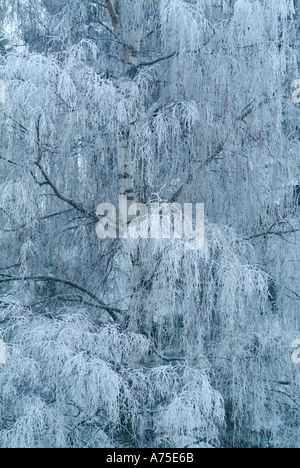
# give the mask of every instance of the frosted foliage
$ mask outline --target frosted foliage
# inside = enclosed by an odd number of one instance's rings
[[[203,14],[205,11],[205,3],[209,3],[204,1],[202,6],[200,2],[195,6],[182,0],[175,0],[170,2],[167,0],[161,1],[161,15],[164,35],[163,37],[166,43],[169,43],[169,37],[176,41],[174,45],[177,45],[179,51],[183,54],[192,49],[202,46],[206,30],[209,26],[209,21]]]
[[[2,446],[6,448],[25,448],[29,447],[36,448],[43,448],[46,444],[52,446],[52,443],[63,446],[65,443],[65,433],[63,423],[61,416],[48,406],[38,397],[22,398],[18,401],[18,406],[15,411],[18,415],[18,421],[12,429],[2,431],[1,436]]]
[[[183,372],[182,381],[183,379],[183,386],[181,392],[172,400],[167,408],[162,413],[162,424],[166,431],[167,437],[174,440],[176,446],[182,445],[182,437],[185,437],[185,442],[190,439],[189,443],[194,445],[206,440],[215,440],[219,437],[213,422],[215,421],[222,422],[224,417],[223,401],[220,395],[212,389],[206,376],[201,374],[201,372],[188,370]]]
[[[132,448],[299,447],[299,368],[292,360],[292,343],[299,338],[299,211],[295,201],[299,188],[299,107],[292,102],[292,82],[299,77],[299,1],[283,0],[116,0],[109,2],[84,0],[0,1],[0,78],[6,84],[6,102],[0,104],[0,338],[6,345],[6,364],[0,364],[0,448]],[[101,203],[113,203],[119,217],[119,197],[126,195],[131,209],[131,202],[145,203],[151,214],[155,202],[205,203],[205,244],[200,250],[186,249],[186,239],[98,239],[96,207]]]

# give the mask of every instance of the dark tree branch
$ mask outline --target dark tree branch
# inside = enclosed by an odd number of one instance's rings
[[[232,126],[224,137],[219,143],[216,149],[209,157],[188,179],[177,191],[171,198],[170,202],[173,203],[180,197],[183,191],[191,185],[195,178],[195,176],[205,171],[205,170],[223,151],[226,143],[231,135],[235,129],[238,122],[242,121],[252,114],[256,108],[254,105],[252,108],[250,103],[244,110],[240,116],[236,118]]]
[[[63,196],[59,191],[55,185],[50,179],[41,165],[41,161],[43,156],[42,146],[40,140],[40,116],[36,125],[37,138],[36,143],[38,151],[38,160],[34,163],[38,167],[46,182],[42,183],[38,182],[35,178],[34,174],[31,171],[31,174],[39,185],[42,186],[46,184],[50,186],[56,196],[61,200],[70,205],[78,211],[88,217],[93,219],[95,222],[99,222],[100,218],[94,213],[83,207],[83,205],[72,200],[67,197]],[[18,124],[19,130],[23,133],[28,134],[28,130],[21,124],[13,118],[4,113],[4,115],[13,121],[17,126]],[[12,161],[6,161],[12,164],[18,165]]]
[[[6,267],[0,268],[0,271],[2,271],[16,268],[22,265],[20,264],[22,263],[20,263]],[[6,274],[5,276],[7,276]]]
[[[177,54],[177,52],[173,52],[173,53],[163,57],[158,58],[152,61],[147,62],[143,62],[137,65],[136,68],[138,69],[147,66],[155,65],[156,64],[169,59],[173,57]]]
[[[7,163],[11,164],[15,166],[19,166],[20,165],[15,162],[5,158],[1,156],[0,155],[0,159],[7,162]]]
[[[98,19],[96,20],[94,20],[93,23],[99,24],[103,27],[114,36],[115,39],[117,37],[113,30],[108,26],[100,20]]]
[[[245,238],[243,239],[247,241],[256,239],[262,237],[264,237],[272,235],[281,236],[285,234],[289,234],[299,232],[300,230],[300,229],[290,229],[292,230],[280,231],[268,231],[261,233]]]
[[[5,112],[3,111],[1,111],[4,116],[10,120],[16,125],[20,128],[16,129],[22,132],[22,133],[27,134],[29,133],[27,129],[21,124],[16,120]]]
[[[107,9],[107,6],[95,0],[92,0],[91,3],[93,3],[103,8]]]
[[[0,279],[0,283],[19,281],[49,282],[53,282],[63,284],[70,287],[80,291],[94,300],[103,310],[107,311],[113,320],[115,321],[119,320],[116,314],[121,314],[124,312],[119,309],[110,307],[105,304],[94,294],[89,291],[85,288],[70,281],[57,278],[53,277],[41,276],[31,276],[29,277],[8,277]]]
[[[62,195],[59,191],[55,185],[50,179],[41,165],[41,162],[43,155],[42,149],[40,141],[40,133],[39,129],[40,117],[37,124],[37,138],[38,156],[38,160],[34,164],[38,167],[46,182],[45,183],[50,186],[53,191],[58,198],[71,206],[86,216],[91,218],[96,222],[100,221],[100,218],[92,212],[83,207],[83,205],[76,202]]]
[[[99,24],[103,27],[112,35],[114,39],[106,39],[111,41],[112,40],[128,49],[132,49],[129,45],[122,41],[119,37],[111,28],[101,21],[102,20],[96,19],[98,20],[93,20],[93,24]]]
[[[73,210],[73,208],[67,210],[65,210],[58,212],[47,215],[44,216],[38,219],[39,220],[43,220],[50,219],[55,217],[60,216],[64,214],[68,214],[72,212]]]
[[[39,169],[45,179],[47,183],[51,188],[56,196],[61,200],[68,204],[86,216],[93,219],[94,221],[98,222],[100,221],[100,217],[99,217],[94,213],[83,207],[83,205],[72,200],[62,195],[54,184],[50,179],[38,161],[35,164]]]

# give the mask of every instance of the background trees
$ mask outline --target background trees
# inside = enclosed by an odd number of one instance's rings
[[[7,345],[8,362],[1,370],[1,419],[0,445],[4,447],[149,447],[234,447],[299,446],[298,368],[291,360],[291,344],[298,336],[299,267],[299,214],[294,204],[293,187],[299,183],[298,107],[291,101],[292,83],[298,76],[298,3],[288,0],[233,1],[131,0],[94,2],[87,0],[7,2],[1,0],[4,46],[1,74],[7,86],[7,103],[1,106],[1,210],[1,334]],[[102,202],[118,203],[119,194],[127,191],[128,199],[148,203],[166,200],[206,204],[206,244],[201,251],[186,251],[183,240],[99,240],[96,235],[96,206]]]

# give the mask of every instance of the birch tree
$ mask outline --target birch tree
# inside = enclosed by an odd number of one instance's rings
[[[1,1],[3,37],[8,41],[1,61],[0,75],[6,82],[6,104],[0,104],[1,117],[0,176],[1,259],[0,274],[0,337],[6,344],[6,364],[0,367],[0,446],[4,448],[107,447],[251,447],[299,447],[299,369],[292,361],[292,344],[299,336],[299,216],[292,191],[299,182],[299,107],[292,102],[293,83],[298,77],[298,3],[290,0],[189,0],[59,0],[12,2]],[[205,245],[199,250],[186,249],[185,239],[98,239],[95,228],[102,219],[96,207],[103,202],[118,205],[121,194],[128,211],[136,201],[151,208],[158,203],[205,203]]]

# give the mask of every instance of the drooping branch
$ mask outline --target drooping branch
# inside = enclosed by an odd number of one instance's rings
[[[43,156],[42,146],[40,140],[40,131],[39,127],[40,123],[40,117],[39,117],[36,128],[37,138],[35,142],[37,147],[38,153],[38,158],[35,164],[39,169],[45,180],[45,184],[49,185],[57,197],[58,198],[71,206],[86,216],[93,219],[95,222],[99,222],[100,218],[96,214],[85,208],[82,204],[75,201],[61,194],[55,185],[51,180],[41,165],[41,163]],[[24,126],[14,119],[6,114],[4,115],[9,118],[20,128],[18,128],[22,133],[29,134],[28,130]],[[18,164],[11,161],[6,161],[12,164],[16,165]],[[41,186],[44,184],[38,184]]]
[[[118,320],[117,314],[121,314],[124,312],[117,308],[113,308],[108,306],[94,294],[85,288],[81,286],[70,281],[58,278],[45,276],[40,276],[18,277],[12,277],[6,275],[6,277],[0,279],[0,283],[5,283],[9,282],[22,281],[47,282],[51,282],[63,284],[72,288],[80,291],[91,298],[97,303],[98,307],[101,306],[102,309],[109,313],[109,314],[114,321]]]
[[[39,130],[40,122],[40,117],[39,117],[36,130],[37,132],[37,141],[36,141],[38,152],[38,160],[34,163],[39,169],[45,180],[45,184],[49,185],[57,197],[61,200],[70,205],[78,211],[87,216],[91,218],[96,222],[100,221],[100,218],[92,212],[83,207],[83,205],[72,200],[67,197],[63,196],[59,191],[55,185],[50,179],[41,165],[41,162],[43,157],[43,153],[41,144],[40,139],[40,128]],[[44,184],[39,184],[42,185]]]
[[[86,216],[91,218],[95,221],[98,222],[100,221],[100,217],[99,217],[94,213],[87,209],[81,204],[76,202],[65,196],[61,194],[55,185],[50,179],[43,168],[42,167],[39,162],[34,163],[36,164],[45,179],[47,183],[51,188],[57,197],[58,198],[71,206]]]

